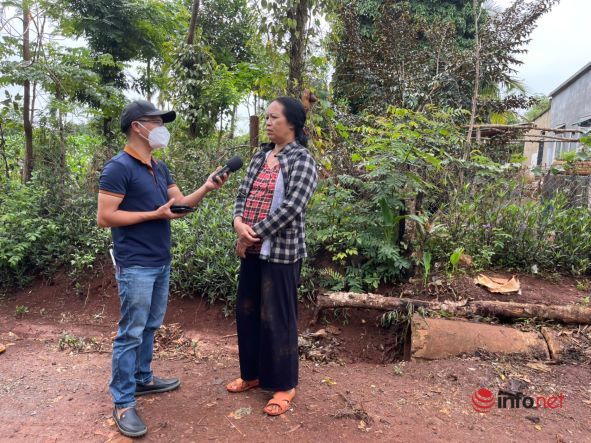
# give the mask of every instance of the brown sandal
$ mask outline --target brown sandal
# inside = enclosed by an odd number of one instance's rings
[[[251,381],[246,381],[240,378],[238,378],[233,381],[229,383],[226,387],[227,390],[232,393],[240,393],[259,386],[259,383],[258,379]]]
[[[264,412],[271,416],[277,416],[282,414],[289,410],[291,405],[292,400],[295,398],[295,389],[286,392],[282,391],[276,392],[264,408]],[[269,406],[279,406],[279,411],[277,412],[273,411]],[[289,392],[294,391],[291,393]]]

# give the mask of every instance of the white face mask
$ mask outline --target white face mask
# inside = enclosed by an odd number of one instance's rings
[[[147,139],[150,146],[153,150],[159,149],[167,146],[170,140],[170,134],[168,130],[164,126],[160,126],[151,130]],[[147,128],[139,123],[144,129],[148,129]]]

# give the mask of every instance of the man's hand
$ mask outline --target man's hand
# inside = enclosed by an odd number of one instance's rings
[[[167,203],[159,207],[155,212],[154,219],[176,219],[184,217],[188,214],[186,213],[173,213],[169,208],[175,203],[175,198],[171,198]]]
[[[214,172],[209,176],[204,185],[206,187],[207,191],[211,191],[219,189],[228,179],[229,173],[224,173],[221,177],[216,177],[216,174],[223,168],[219,165]]]
[[[175,214],[171,212],[170,207],[175,203],[175,198],[171,198],[167,203],[152,211],[128,211],[120,210],[119,207],[123,199],[122,197],[117,197],[102,193],[99,193],[98,199],[97,222],[100,227],[122,227],[159,219],[175,219],[185,217],[186,213]]]

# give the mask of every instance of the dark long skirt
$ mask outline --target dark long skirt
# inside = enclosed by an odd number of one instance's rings
[[[261,388],[273,391],[288,391],[298,384],[298,344],[297,321],[297,288],[299,281],[301,261],[291,264],[278,264],[260,260],[258,255],[247,254],[246,258],[241,260],[240,277],[237,298],[236,312],[241,378],[247,381],[258,379]]]

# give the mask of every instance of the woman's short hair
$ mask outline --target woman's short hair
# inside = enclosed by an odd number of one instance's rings
[[[281,103],[283,106],[283,114],[288,122],[294,126],[295,136],[297,142],[307,148],[308,138],[305,133],[304,128],[306,120],[306,113],[303,105],[299,100],[285,96],[274,98],[273,101]]]

